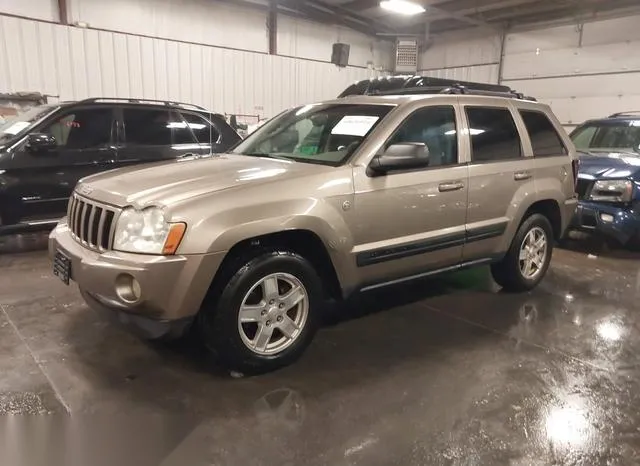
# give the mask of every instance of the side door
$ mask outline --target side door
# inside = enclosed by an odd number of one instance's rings
[[[121,106],[119,110],[120,115],[118,126],[118,162],[119,167],[176,159],[191,155],[200,155],[203,150],[200,144],[196,142],[193,132],[179,113],[171,108],[136,106]]]
[[[55,139],[55,147],[34,151],[23,145],[15,156],[19,164],[19,181],[15,187],[17,191],[12,197],[22,202],[21,215],[18,221],[25,220],[57,219],[65,214],[68,200],[79,179],[114,167],[117,152],[114,144],[115,136],[115,124],[113,108],[106,106],[71,108],[57,114],[52,121],[44,122],[35,132],[51,134]]]
[[[467,235],[463,256],[464,262],[497,257],[508,249],[521,204],[530,196],[535,195],[534,162],[532,157],[526,156],[522,142],[525,138],[524,129],[517,125],[516,111],[510,102],[491,105],[484,100],[477,103],[473,102],[465,105],[464,110],[468,125],[466,142],[470,149],[469,180],[469,198],[466,227]]]
[[[461,261],[465,232],[465,221],[467,209],[467,167],[461,156],[458,130],[461,126],[457,105],[444,105],[421,106],[403,119],[381,148],[381,153],[394,143],[425,143],[430,153],[429,167],[417,170],[392,172],[376,177],[365,167],[355,166],[354,171],[355,199],[355,221],[352,228],[355,246],[355,257],[361,282],[365,287],[455,265]]]

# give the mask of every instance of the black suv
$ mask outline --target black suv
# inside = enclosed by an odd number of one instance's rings
[[[196,157],[225,151],[240,140],[240,136],[231,128],[222,115],[211,113],[201,107],[184,103],[129,99],[93,98],[80,101],[38,106],[0,125],[0,234],[52,226],[65,214],[68,200],[78,180],[90,174],[131,165],[180,158]]]

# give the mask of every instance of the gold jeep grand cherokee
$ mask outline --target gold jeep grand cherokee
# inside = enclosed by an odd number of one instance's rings
[[[439,93],[378,96],[354,96],[293,109],[271,120],[230,152],[207,158],[150,165],[87,177],[79,183],[69,204],[68,213],[51,234],[49,246],[55,274],[67,283],[73,279],[90,307],[108,312],[152,338],[179,336],[194,323],[208,348],[226,368],[247,373],[265,372],[290,363],[302,354],[317,330],[326,298],[339,299],[349,295],[468,266],[490,264],[495,280],[507,290],[522,291],[535,287],[544,277],[551,259],[554,239],[561,237],[574,211],[575,149],[548,107],[515,94],[442,89]]]

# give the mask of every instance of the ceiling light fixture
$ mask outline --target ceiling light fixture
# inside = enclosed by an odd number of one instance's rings
[[[380,2],[380,7],[386,10],[396,13],[409,16],[418,14],[423,13],[426,11],[424,7],[416,3],[410,1],[404,0],[386,0]]]

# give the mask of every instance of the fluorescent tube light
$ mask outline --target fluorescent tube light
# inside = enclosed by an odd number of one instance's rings
[[[386,0],[380,2],[380,6],[384,9],[392,12],[404,15],[414,15],[422,13],[426,11],[424,7],[420,5],[410,1],[404,0]]]

